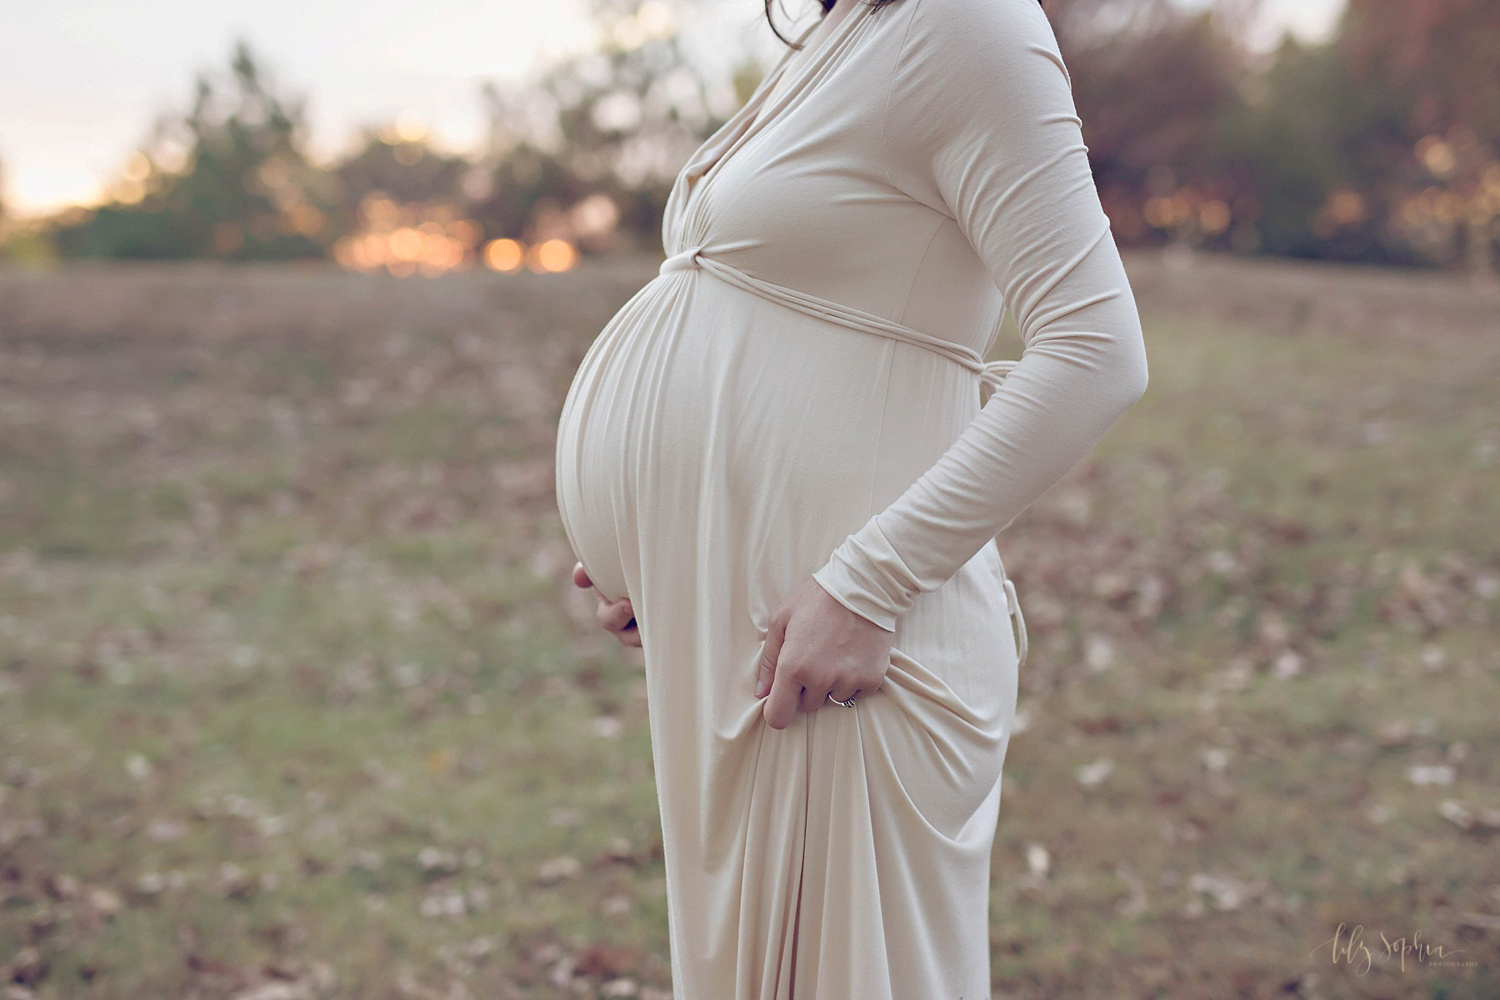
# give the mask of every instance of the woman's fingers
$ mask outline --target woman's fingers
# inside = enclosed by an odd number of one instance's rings
[[[798,704],[801,710],[807,712],[814,712],[828,705],[827,698],[830,690],[826,688],[820,689],[804,687]]]
[[[632,618],[631,624],[617,633],[617,637],[621,643],[627,646],[638,648],[642,648],[642,642],[638,627]]]
[[[614,634],[621,643],[627,646],[638,648],[642,646],[638,625],[635,619],[632,605],[628,598],[613,602],[609,601],[600,593],[596,610],[596,617],[602,627]],[[594,585],[581,562],[576,562],[572,572],[572,583],[581,588],[587,588]]]
[[[789,670],[782,670],[777,672],[768,695],[763,703],[763,714],[766,721],[773,729],[785,729],[793,720],[797,712],[801,695],[803,690],[802,686]]]
[[[787,617],[779,614],[773,616],[762,651],[755,697],[765,699],[762,706],[763,717],[772,728],[780,730],[789,725],[798,710],[803,688],[794,670],[781,668],[780,660],[786,637]]]
[[[601,596],[596,607],[596,616],[601,626],[615,635],[622,644],[639,648],[641,643],[638,625],[634,616],[633,607],[628,598],[611,603]]]
[[[601,626],[610,631],[617,632],[627,627],[634,620],[634,612],[630,601],[626,598],[616,602],[609,602],[601,597],[596,608],[596,615]]]
[[[771,692],[776,673],[776,665],[785,635],[785,622],[773,620],[762,649],[755,693],[757,699],[765,697]]]
[[[770,727],[781,730],[790,724],[799,709],[811,713],[826,708],[830,697],[842,701],[879,689],[889,667],[893,633],[849,610],[811,578],[772,616],[773,627],[762,653],[761,687],[769,675],[771,687],[762,710]]]

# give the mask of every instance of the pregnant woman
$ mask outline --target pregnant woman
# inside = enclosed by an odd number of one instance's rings
[[[597,588],[604,623],[643,651],[665,861],[674,995],[681,1000],[979,1000],[991,996],[988,927],[990,857],[1025,645],[1025,624],[993,539],[1080,461],[1147,388],[1147,363],[1138,312],[1092,178],[1068,76],[1049,22],[1036,0],[822,0],[824,15],[679,173],[664,216],[665,263],[604,328],[582,362],[560,417],[556,482],[563,523],[580,563],[574,582]],[[1025,347],[1018,361],[983,363],[1008,308]]]

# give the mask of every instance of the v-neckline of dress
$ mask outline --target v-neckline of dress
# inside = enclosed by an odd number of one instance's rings
[[[813,70],[824,62],[836,41],[842,38],[859,19],[859,12],[849,11],[840,15],[844,18],[810,50],[789,49],[766,77],[754,95],[726,122],[720,139],[699,151],[702,159],[688,170],[686,179],[694,195],[702,189],[750,138],[784,113],[791,103],[807,85]],[[774,100],[770,99],[792,59],[799,51],[806,56],[797,66],[791,82]],[[798,38],[797,42],[802,45],[826,22],[819,20]],[[838,0],[851,6],[867,6],[860,0]],[[831,10],[825,17],[835,16]]]

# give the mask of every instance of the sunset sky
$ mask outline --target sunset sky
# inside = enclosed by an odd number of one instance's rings
[[[61,0],[51,4],[10,5],[0,41],[0,154],[5,203],[18,215],[34,214],[97,197],[102,182],[118,171],[159,113],[186,108],[197,72],[218,72],[227,62],[235,38],[245,38],[280,90],[306,94],[315,156],[335,155],[361,125],[387,124],[401,118],[426,124],[438,145],[463,150],[478,138],[483,122],[478,92],[482,79],[517,80],[549,61],[593,42],[583,0],[438,0],[421,5],[382,0],[260,0],[253,4],[166,0],[146,4],[104,0]],[[751,53],[768,63],[780,54],[780,44],[765,25],[760,0],[694,0],[694,20],[683,28],[704,65],[722,67]],[[1258,43],[1266,47],[1287,28],[1306,38],[1320,38],[1335,22],[1343,0],[1262,0],[1265,16]],[[778,0],[787,11],[815,10],[811,0]],[[809,23],[810,16],[777,20],[783,31]]]

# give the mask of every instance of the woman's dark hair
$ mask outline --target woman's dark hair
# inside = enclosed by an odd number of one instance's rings
[[[794,49],[798,49],[802,47],[783,36],[776,28],[772,16],[772,0],[765,0],[765,6],[766,16],[773,32],[786,44]],[[850,0],[850,2],[857,2],[878,8],[887,4],[897,2],[897,0]],[[835,4],[837,0],[819,0],[825,16]],[[1044,0],[1038,0],[1040,5]]]

